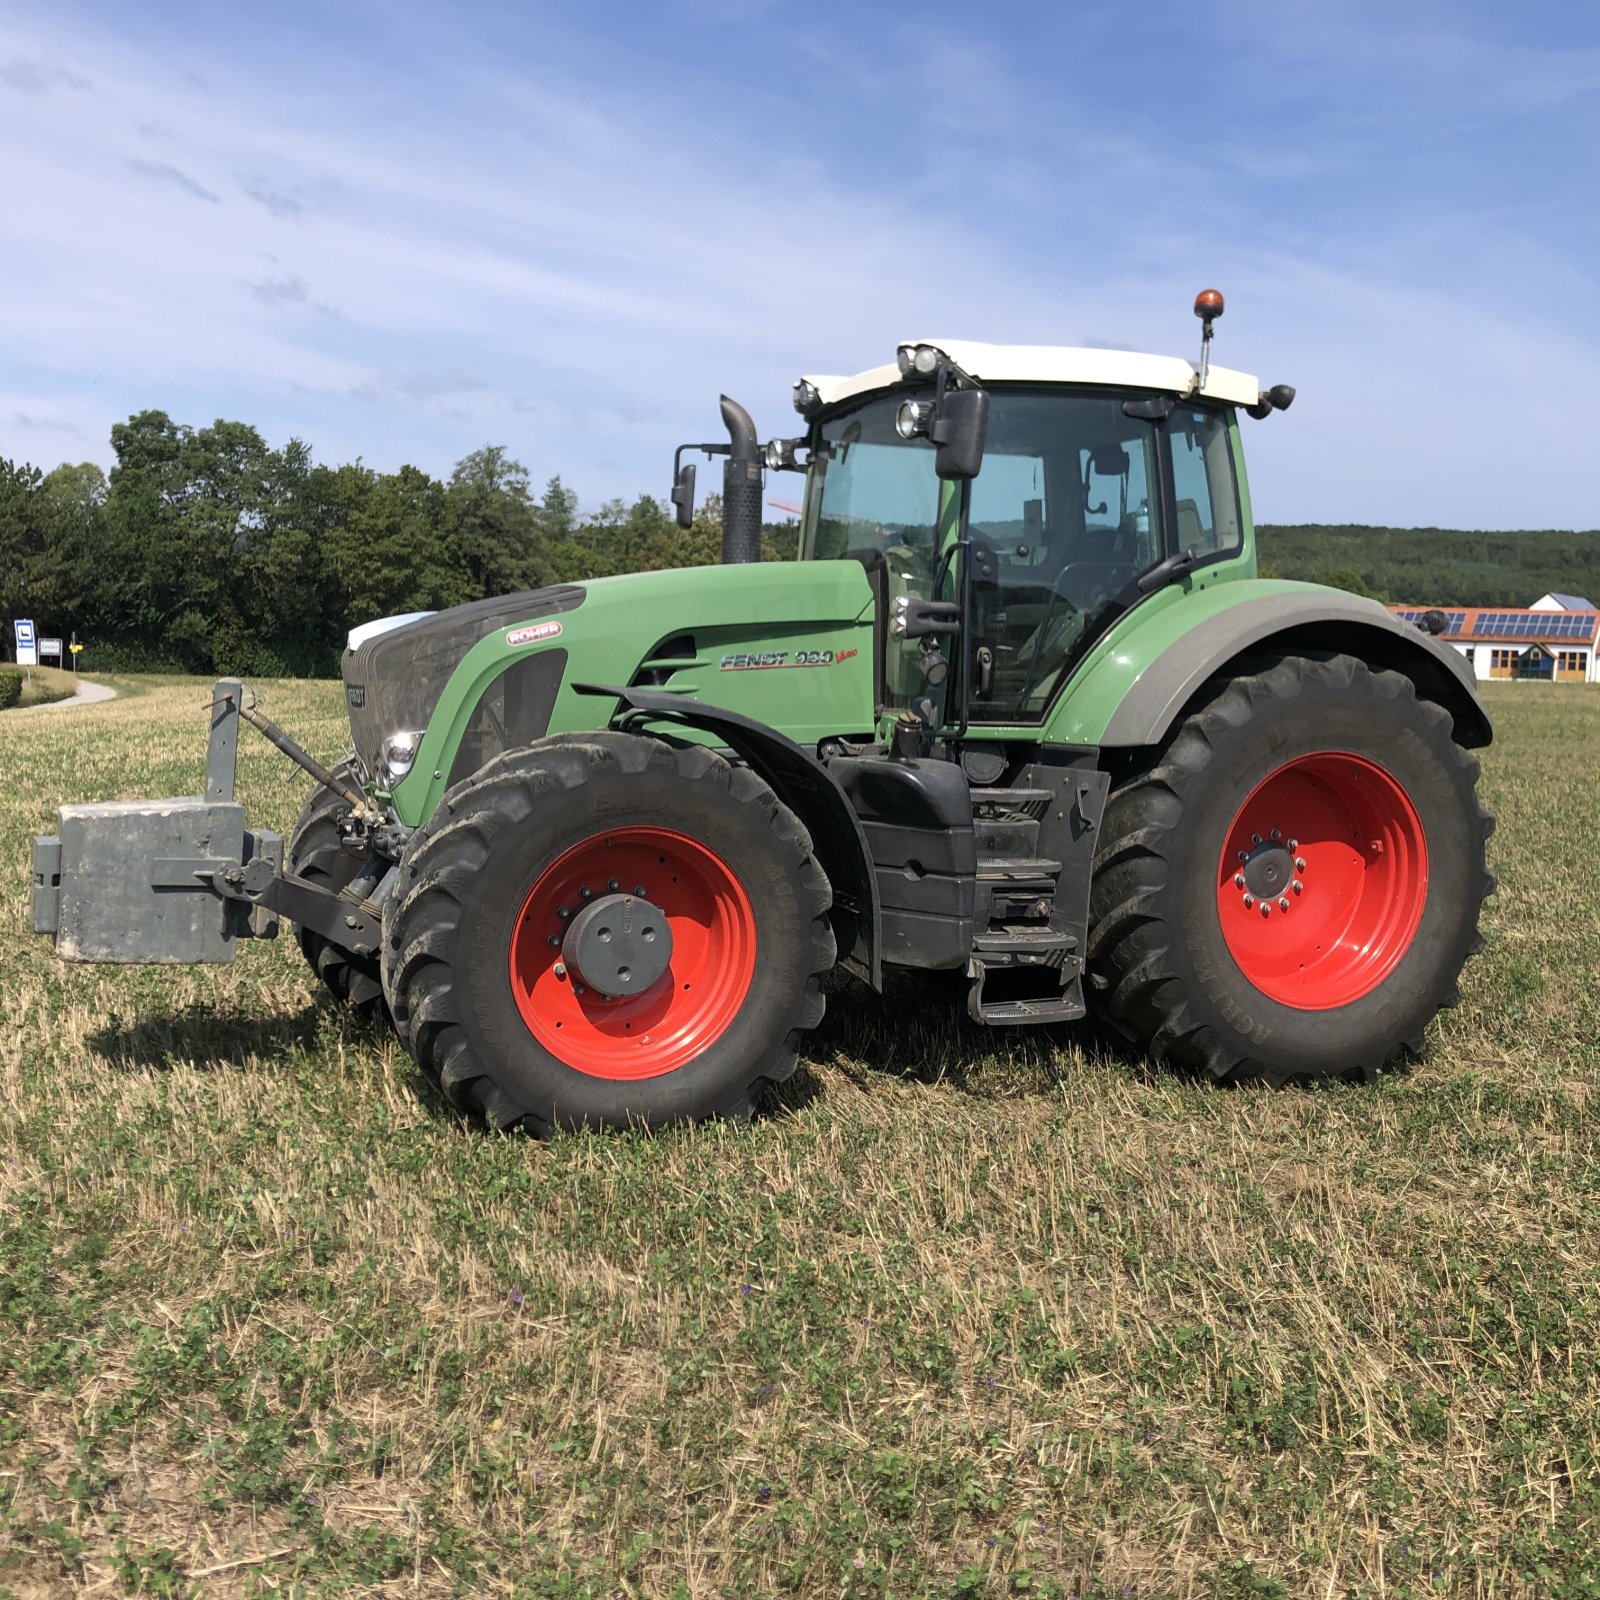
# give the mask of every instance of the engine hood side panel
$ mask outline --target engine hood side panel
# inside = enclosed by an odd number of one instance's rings
[[[874,599],[863,567],[852,561],[717,566],[618,576],[583,584],[580,603],[557,613],[528,607],[527,618],[498,617],[495,628],[465,650],[438,697],[411,771],[391,792],[395,809],[405,823],[415,826],[432,814],[450,781],[459,748],[480,702],[512,664],[535,652],[561,650],[567,658],[545,732],[583,731],[606,726],[614,708],[612,702],[573,692],[573,683],[643,683],[758,719],[805,746],[834,735],[870,734],[874,724],[873,637]],[[448,612],[417,626],[428,627],[452,616]]]

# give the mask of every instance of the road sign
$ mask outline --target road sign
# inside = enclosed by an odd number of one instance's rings
[[[59,667],[63,658],[63,644],[60,638],[41,638],[38,642],[38,653],[41,663],[48,657],[53,657]]]
[[[81,653],[85,647],[82,643],[74,642],[70,645],[70,651],[74,656]]]
[[[17,665],[34,666],[38,664],[37,640],[33,620],[18,619],[13,621]]]

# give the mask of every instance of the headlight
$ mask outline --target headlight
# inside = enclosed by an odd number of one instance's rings
[[[391,734],[384,741],[382,748],[382,762],[386,777],[392,782],[402,778],[412,769],[421,737],[420,733],[407,731]]]
[[[913,370],[915,349],[910,345],[900,345],[897,350],[897,362],[899,370],[902,376],[909,376]]]
[[[803,379],[794,386],[793,401],[796,412],[808,417],[818,404],[820,397],[819,392],[815,385]]]
[[[913,358],[913,365],[918,374],[931,375],[937,370],[941,357],[941,352],[931,345],[918,345],[915,350]]]

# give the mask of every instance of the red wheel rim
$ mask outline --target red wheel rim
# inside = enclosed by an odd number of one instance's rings
[[[1342,1007],[1374,991],[1394,970],[1410,946],[1422,916],[1428,885],[1427,848],[1421,823],[1405,790],[1383,768],[1353,753],[1330,751],[1305,755],[1275,770],[1252,791],[1233,820],[1220,859],[1216,899],[1223,938],[1240,970],[1258,990],[1282,1004],[1306,1011]]]
[[[756,950],[755,916],[740,882],[720,856],[694,839],[661,828],[631,827],[599,833],[566,851],[537,877],[518,914],[511,941],[510,978],[518,1010],[535,1039],[562,1063],[589,1075],[616,1080],[641,1080],[671,1072],[699,1056],[724,1033],[745,1000],[753,978]],[[568,917],[585,903],[584,889],[593,897],[611,892],[637,893],[665,914],[672,937],[672,955],[666,974],[640,994],[609,998],[591,990],[584,993],[562,961],[561,941]]]

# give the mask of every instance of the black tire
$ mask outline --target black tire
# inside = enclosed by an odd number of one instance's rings
[[[1092,890],[1088,956],[1090,1002],[1101,1017],[1158,1061],[1222,1080],[1307,1081],[1366,1078],[1403,1055],[1420,1053],[1425,1030],[1440,1008],[1458,1003],[1457,979],[1466,960],[1479,949],[1478,910],[1495,883],[1485,864],[1485,846],[1495,823],[1475,798],[1478,762],[1453,742],[1451,718],[1439,705],[1418,698],[1410,679],[1343,655],[1327,657],[1285,656],[1255,662],[1250,674],[1216,684],[1149,760],[1114,789],[1105,813]],[[1292,761],[1326,751],[1350,752],[1377,766],[1405,792],[1426,839],[1428,871],[1420,918],[1395,967],[1368,993],[1328,1009],[1301,1009],[1270,997],[1246,976],[1224,937],[1219,906],[1219,861],[1241,807],[1263,779]]]
[[[505,1130],[516,1126],[541,1136],[557,1129],[656,1127],[714,1117],[747,1118],[763,1085],[783,1081],[796,1069],[799,1033],[820,1023],[825,1005],[819,982],[835,963],[835,942],[827,914],[832,894],[803,825],[761,779],[708,750],[617,732],[556,736],[501,757],[447,793],[437,813],[408,843],[397,889],[385,907],[383,981],[398,1032],[419,1065],[457,1107]],[[753,977],[726,1027],[701,1054],[658,1076],[623,1081],[575,1069],[541,1044],[520,1012],[510,977],[513,932],[534,883],[567,851],[626,828],[668,828],[714,851],[747,896],[756,931]]]
[[[292,872],[337,892],[345,887],[359,871],[360,859],[342,847],[338,821],[349,814],[349,803],[331,790],[319,786],[304,806],[286,847],[286,863]],[[379,957],[353,955],[311,930],[297,926],[296,935],[306,959],[332,996],[364,1017],[378,1016],[384,1007]],[[357,778],[348,763],[334,768],[335,777],[353,783]]]

